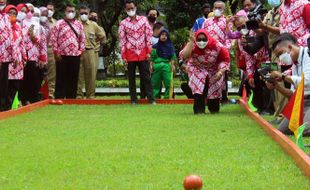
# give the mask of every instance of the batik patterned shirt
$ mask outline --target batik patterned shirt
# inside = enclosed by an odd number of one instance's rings
[[[151,53],[152,49],[152,33],[153,35],[152,29],[146,17],[142,16],[136,16],[136,18],[132,20],[132,19],[128,17],[121,22],[119,28],[119,36],[121,51],[122,59],[125,59],[130,62],[131,61],[143,61],[146,59],[146,55]]]
[[[291,0],[289,5],[285,4],[281,5],[279,12],[280,12],[280,33],[289,33],[296,37],[297,39],[298,45],[303,46],[307,46],[307,40],[310,36],[310,34],[309,29],[308,29],[303,16],[304,6],[310,3],[306,0]]]
[[[209,35],[223,44],[223,46],[230,50],[231,46],[231,41],[232,40],[228,39],[226,29],[226,19],[224,16],[218,17],[220,18],[213,17],[206,19],[205,20],[203,24],[203,28],[208,31]],[[232,25],[230,22],[229,27],[230,31],[232,29]]]
[[[13,36],[12,28],[11,25],[10,20],[7,14],[0,13],[0,63],[5,62],[11,62],[16,59],[13,56],[13,52],[14,50],[12,46]]]
[[[85,50],[85,36],[83,26],[81,22],[77,20],[69,21],[79,36],[77,37],[74,32],[68,24],[67,22],[62,19],[63,20],[59,20],[53,28],[51,33],[51,37],[50,42],[52,44],[53,50],[57,55],[72,56],[80,56]]]

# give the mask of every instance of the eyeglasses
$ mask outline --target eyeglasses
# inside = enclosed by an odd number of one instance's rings
[[[197,38],[196,41],[198,42],[202,42],[200,41],[205,42],[208,40],[205,38]]]
[[[88,13],[86,12],[81,12],[80,15],[88,15]]]

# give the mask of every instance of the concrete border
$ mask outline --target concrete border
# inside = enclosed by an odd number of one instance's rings
[[[310,157],[303,151],[293,142],[290,139],[275,128],[265,120],[258,114],[252,111],[247,104],[247,102],[243,100],[245,99],[240,99],[239,102],[240,105],[253,120],[260,125],[265,132],[278,144],[279,144],[286,153],[292,157],[298,167],[303,171],[304,175],[308,177],[309,180],[310,178]]]

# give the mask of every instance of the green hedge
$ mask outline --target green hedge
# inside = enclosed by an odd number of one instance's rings
[[[121,79],[119,78],[115,79],[110,78],[105,80],[96,81],[96,86],[99,88],[126,88],[130,85],[128,85],[128,80],[126,79]],[[177,88],[179,88],[182,82],[179,78],[175,78],[173,82],[174,82],[174,86]],[[233,87],[238,87],[240,84],[240,80],[238,80],[232,79]],[[137,78],[136,83],[137,87],[140,87],[140,80],[138,79]]]

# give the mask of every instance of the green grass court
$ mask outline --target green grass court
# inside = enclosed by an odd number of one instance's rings
[[[220,114],[214,115],[196,116],[192,114],[192,105],[150,105],[76,106],[48,106],[26,114],[0,121],[0,189],[58,189],[149,190],[183,190],[182,183],[186,175],[197,174],[202,177],[204,184],[204,189],[292,189],[297,190],[310,189],[310,182],[287,154],[263,132],[261,128],[237,105],[231,105],[223,106]]]

